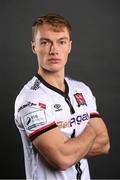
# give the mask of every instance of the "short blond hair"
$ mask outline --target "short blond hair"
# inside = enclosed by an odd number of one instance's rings
[[[59,32],[61,31],[63,27],[66,27],[69,33],[70,38],[71,40],[71,26],[68,20],[66,19],[62,16],[58,14],[54,13],[49,13],[45,15],[37,18],[34,22],[32,26],[32,40],[34,41],[36,33],[38,29],[38,27],[43,25],[44,24],[50,24],[53,28],[54,31]]]

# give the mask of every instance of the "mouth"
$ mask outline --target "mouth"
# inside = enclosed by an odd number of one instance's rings
[[[47,60],[51,63],[58,63],[62,60],[58,58],[51,58]]]

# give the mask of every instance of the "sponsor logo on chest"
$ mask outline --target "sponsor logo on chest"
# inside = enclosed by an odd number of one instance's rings
[[[70,120],[70,126],[79,125],[83,122],[89,119],[89,116],[87,112],[81,115],[75,116],[77,117],[72,117]]]
[[[89,115],[87,112],[81,115],[78,115],[74,117],[70,118],[71,119],[67,122],[68,121],[60,121],[56,122],[59,127],[64,128],[68,127],[72,127],[76,125],[80,126],[78,125],[80,125],[89,119]]]

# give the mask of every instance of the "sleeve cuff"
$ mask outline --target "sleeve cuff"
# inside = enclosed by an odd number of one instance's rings
[[[55,122],[52,123],[47,125],[43,127],[38,129],[29,135],[29,139],[32,141],[38,136],[58,126],[56,124]]]
[[[94,113],[90,113],[90,118],[92,118],[101,117],[99,113],[97,112],[92,112]]]

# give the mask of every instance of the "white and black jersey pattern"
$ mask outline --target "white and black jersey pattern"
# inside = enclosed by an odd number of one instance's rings
[[[68,170],[61,171],[53,169],[50,167],[40,153],[37,152],[32,143],[35,138],[48,131],[59,126],[61,131],[67,136],[71,138],[76,137],[81,134],[88,122],[90,118],[99,117],[99,113],[97,112],[95,98],[92,94],[91,90],[84,83],[72,80],[66,77],[64,81],[65,85],[65,92],[58,89],[47,83],[41,76],[37,74],[37,75],[32,78],[23,88],[17,97],[15,103],[15,122],[20,132],[23,144],[25,161],[26,175],[26,179],[46,180],[50,180],[48,179],[54,180],[59,179],[63,180],[76,179],[86,180],[90,179],[88,164],[86,159],[82,159],[81,161],[67,169]]]

